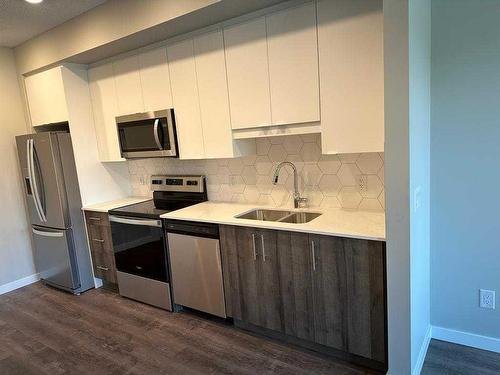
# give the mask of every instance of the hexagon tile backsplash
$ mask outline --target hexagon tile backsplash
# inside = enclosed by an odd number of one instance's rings
[[[284,167],[281,171],[278,185],[272,185],[272,177],[276,164],[285,160],[293,162],[297,167],[299,175],[299,188],[302,196],[308,198],[308,206],[312,208],[321,208],[340,207],[352,209],[383,211],[385,206],[384,183],[384,153],[345,154],[335,155],[322,155],[319,134],[261,138],[256,139],[256,155],[230,159],[184,160],[162,158],[129,160],[128,164],[134,195],[146,196],[151,194],[149,183],[150,176],[154,174],[203,174],[207,176],[208,195],[210,200],[216,201],[248,203],[293,207],[293,174],[290,168]]]

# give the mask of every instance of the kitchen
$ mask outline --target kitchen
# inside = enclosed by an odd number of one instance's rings
[[[388,20],[393,15],[383,0],[317,0],[209,2],[148,1],[149,7],[132,0],[88,1],[88,5],[75,5],[74,14],[18,45],[4,58],[10,65],[9,84],[18,95],[16,127],[8,142],[16,142],[6,167],[16,178],[11,191],[18,201],[9,203],[23,229],[26,269],[35,269],[0,284],[0,328],[5,329],[5,350],[0,351],[0,372],[155,373],[405,373],[410,363],[399,353],[407,343],[397,324],[413,322],[402,306],[416,286],[405,291],[406,271],[398,257],[405,255],[390,245],[406,232],[398,227],[404,222],[402,189],[398,161],[395,113],[406,108],[396,105],[399,43]],[[411,343],[411,373],[420,373],[433,339],[449,341],[428,333],[419,345]],[[430,198],[424,184],[411,191],[411,219],[416,221]],[[24,1],[15,6],[34,12],[61,7],[60,0]],[[426,26],[424,6],[416,24]],[[19,256],[14,252],[8,256],[16,263]],[[414,327],[408,337],[421,333]],[[385,171],[393,171],[386,184]]]

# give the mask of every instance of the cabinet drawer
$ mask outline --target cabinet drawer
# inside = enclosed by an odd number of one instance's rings
[[[107,212],[87,211],[85,211],[85,219],[88,227],[89,226],[93,225],[100,226],[105,226],[109,227],[110,225]]]
[[[117,283],[116,276],[116,270],[115,263],[113,255],[108,253],[102,252],[96,252],[92,251],[92,257],[94,272],[95,276],[108,282],[113,283]]]
[[[112,255],[113,253],[112,239],[110,229],[109,227],[96,225],[88,225],[87,230],[88,228],[88,233],[90,246],[93,251],[100,252],[104,252],[108,253]]]

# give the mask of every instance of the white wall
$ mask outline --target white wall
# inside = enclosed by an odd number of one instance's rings
[[[431,0],[410,0],[409,5],[409,135],[410,159],[410,264],[411,296],[410,300],[411,310],[411,367],[413,373],[419,373],[423,363],[430,339],[430,118],[431,94],[430,90],[431,80]]]
[[[409,374],[411,361],[410,348],[410,238],[409,228],[410,224],[409,211],[409,123],[408,40],[408,0],[384,0],[384,67],[385,87],[384,91],[385,101],[385,170],[387,261],[388,327],[389,374]]]
[[[407,374],[418,373],[424,358],[428,340],[429,321],[429,176],[430,80],[430,0],[384,0],[385,108],[385,166],[388,308],[389,374]],[[416,187],[420,187],[420,209],[412,211],[412,195]]]
[[[432,115],[431,144],[431,269],[432,303],[431,318],[433,326],[445,328],[446,338],[478,346],[491,343],[491,350],[500,351],[500,200],[496,197],[499,193],[500,177],[500,2],[496,0],[432,0]],[[496,310],[479,309],[479,288],[497,290]],[[489,340],[482,336],[494,338]]]
[[[220,0],[165,0],[161,1],[153,0],[110,0],[26,42],[15,48],[19,73],[23,74],[64,60],[84,52],[106,45],[164,22],[171,20],[212,4]]]
[[[0,48],[0,172],[0,191],[2,214],[0,220],[0,294],[6,290],[7,284],[34,274],[35,272],[33,261],[29,231],[22,191],[20,172],[14,136],[27,133],[16,69],[13,50],[5,48]]]

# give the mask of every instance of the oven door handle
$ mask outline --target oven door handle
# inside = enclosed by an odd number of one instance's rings
[[[120,223],[124,224],[137,225],[155,227],[161,228],[162,226],[161,220],[147,219],[136,219],[126,218],[117,216],[113,216],[109,215],[109,221],[112,222]]]
[[[159,119],[155,119],[154,124],[153,130],[154,134],[154,138],[156,143],[159,150],[163,150],[163,146],[160,141],[159,134]]]

